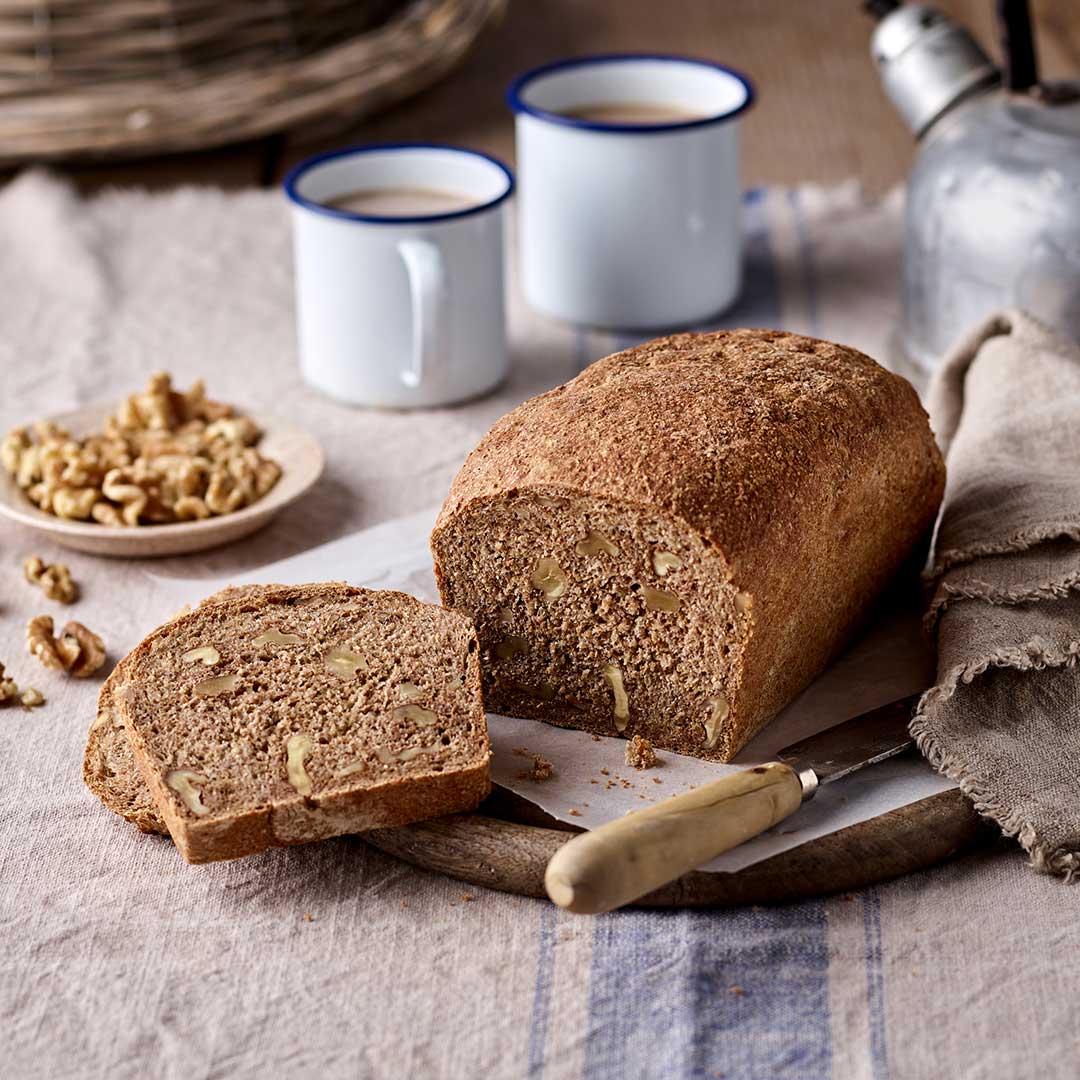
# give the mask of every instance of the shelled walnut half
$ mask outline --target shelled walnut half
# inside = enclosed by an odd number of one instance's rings
[[[47,421],[13,429],[0,443],[0,463],[38,508],[57,517],[111,526],[176,523],[228,514],[252,504],[272,490],[282,474],[281,466],[255,449],[263,434],[252,418],[236,414],[232,406],[208,400],[201,380],[184,393],[174,390],[168,373],[153,374],[145,391],[128,397],[104,423],[104,432],[79,438]]]
[[[65,563],[46,564],[38,555],[25,559],[23,566],[25,579],[32,584],[38,585],[49,599],[65,604],[74,603],[79,594],[78,586],[72,578],[68,567]]]
[[[27,650],[46,668],[63,671],[76,678],[88,677],[102,667],[106,658],[105,644],[100,637],[78,622],[68,622],[63,628],[59,636],[54,636],[54,625],[51,616],[41,615],[29,620],[26,631]]]

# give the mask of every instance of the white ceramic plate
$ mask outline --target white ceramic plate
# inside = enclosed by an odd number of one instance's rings
[[[157,525],[111,527],[96,523],[63,520],[39,510],[17,486],[12,478],[0,467],[0,515],[20,523],[66,547],[91,554],[120,557],[157,557],[184,554],[208,549],[245,537],[266,525],[281,510],[307,492],[318,479],[325,463],[322,449],[312,436],[288,421],[265,415],[251,416],[264,433],[258,447],[260,453],[275,460],[282,468],[282,475],[272,490],[255,504],[230,514],[197,521]],[[100,430],[112,406],[97,405],[50,418],[77,437]]]

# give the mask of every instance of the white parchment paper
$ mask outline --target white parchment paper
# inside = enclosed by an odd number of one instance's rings
[[[660,766],[640,772],[624,764],[625,741],[553,727],[538,721],[489,714],[493,779],[561,820],[589,829],[748,765],[772,760],[779,749],[849,718],[925,688],[932,680],[935,660],[921,632],[918,611],[913,609],[886,612],[851,649],[748,745],[732,765],[722,765],[659,750]],[[733,872],[806,842],[956,786],[930,768],[923,759],[913,754],[886,761],[821,789],[815,798],[774,829],[709,863],[703,870]],[[398,589],[427,601],[438,602],[428,542],[437,508],[384,523],[263,567],[249,578],[253,581],[293,584],[319,580],[344,580],[364,587]],[[226,584],[247,583],[221,579],[182,580],[154,578],[163,595],[163,614],[185,603],[194,603]],[[540,755],[553,763],[553,775],[542,783],[522,777],[532,764],[518,750]]]

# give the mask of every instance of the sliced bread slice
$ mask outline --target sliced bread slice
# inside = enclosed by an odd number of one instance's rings
[[[124,818],[144,832],[167,834],[168,830],[137,767],[126,731],[114,703],[114,692],[124,678],[124,661],[120,660],[99,691],[97,712],[88,734],[83,766],[83,778],[88,788],[106,808]],[[263,593],[283,587],[277,584],[229,586],[204,599],[201,605]]]
[[[138,770],[124,725],[115,707],[114,692],[125,677],[122,660],[109,675],[99,693],[97,713],[88,733],[83,765],[83,779],[90,791],[110,810],[136,825],[141,831],[151,833],[167,833],[167,827],[157,810],[150,792]]]
[[[299,843],[473,809],[489,791],[489,746],[481,697],[477,639],[469,619],[402,594],[330,584],[291,587],[203,606],[154,632],[124,660],[124,678],[113,691],[139,770],[174,841],[188,862],[207,862],[256,853],[272,846]]]

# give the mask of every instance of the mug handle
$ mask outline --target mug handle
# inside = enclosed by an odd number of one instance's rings
[[[443,358],[439,340],[445,341],[446,279],[445,264],[439,248],[428,240],[412,237],[401,240],[396,247],[405,265],[409,280],[412,317],[412,352],[410,365],[400,372],[401,381],[408,387],[415,389],[441,367]]]

